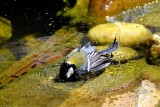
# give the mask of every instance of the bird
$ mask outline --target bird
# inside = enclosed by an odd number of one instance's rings
[[[113,55],[112,52],[114,52],[118,47],[118,43],[116,39],[116,37],[113,42],[107,49],[99,51],[100,50],[97,50],[95,46],[91,46],[90,42],[85,45],[81,46],[76,48],[67,55],[64,61],[61,65],[60,67],[59,74],[56,79],[56,81],[61,82],[68,82],[68,81],[72,82],[82,79],[85,74],[89,74],[96,73],[103,70],[108,66],[110,65],[113,59]]]

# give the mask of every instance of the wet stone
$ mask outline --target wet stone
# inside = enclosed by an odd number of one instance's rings
[[[113,23],[101,24],[94,27],[90,29],[88,33],[88,37],[93,41],[99,44],[103,44],[102,45],[109,43],[113,43],[112,42],[114,39],[115,38],[117,39],[120,45],[125,46],[129,46],[138,45],[140,43],[146,38],[152,34],[150,30],[146,28],[142,25],[134,23],[126,23],[116,22],[118,23]]]

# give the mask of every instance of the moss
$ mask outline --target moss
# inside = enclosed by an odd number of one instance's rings
[[[159,83],[160,79],[160,67],[155,65],[151,65],[149,66],[145,68],[144,67],[145,73],[143,74],[143,78],[147,79],[151,81]]]
[[[150,13],[145,15],[141,18],[138,18],[140,19],[134,22],[142,24],[146,26],[156,27],[160,27],[160,23],[159,19],[160,15],[160,12],[156,12],[154,13]],[[154,18],[153,19],[153,17],[154,17]]]
[[[160,100],[157,102],[159,103],[154,106],[156,107],[160,107]]]
[[[127,47],[123,47],[119,46],[117,50],[112,53],[114,57],[113,58],[114,61],[121,62],[130,61],[128,60],[133,59],[139,56],[137,51],[131,48]],[[101,50],[107,49],[107,46],[96,46],[96,49]]]
[[[71,17],[72,19],[71,23],[73,24],[80,23],[89,23],[91,21],[89,16],[88,15],[88,10],[89,2],[91,1],[87,0],[77,0],[77,1],[74,7],[70,9],[66,9],[65,13],[62,15],[65,17]]]
[[[136,80],[141,77],[144,71],[143,72],[143,68],[147,66],[147,65],[144,59],[140,59],[142,60],[137,60],[131,61],[128,63],[120,65],[110,66],[107,68],[106,69],[104,73],[98,77],[94,79],[95,80],[90,82],[91,88],[95,90],[96,91],[101,92],[103,90],[115,90],[117,88],[130,83]],[[90,89],[89,86],[88,88]],[[93,85],[92,83],[93,81]],[[97,86],[98,84],[98,88]]]
[[[6,48],[2,49],[0,51],[0,81],[2,79],[1,76],[2,78],[5,74],[5,69],[6,69],[12,65],[16,60],[16,58],[10,50]]]
[[[2,17],[0,17],[0,44],[9,39],[12,35],[12,29],[11,22],[8,20]]]

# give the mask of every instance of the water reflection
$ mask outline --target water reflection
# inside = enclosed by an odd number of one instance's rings
[[[125,22],[136,22],[134,21],[141,17],[155,10],[156,7],[157,9],[160,5],[160,2],[158,1],[154,1],[152,2],[151,2],[147,4],[146,4],[143,6],[136,6],[136,7],[132,9],[128,9],[127,11],[123,11],[123,12],[117,15],[109,17],[110,16],[106,16],[106,21],[109,22],[118,22],[116,21]]]

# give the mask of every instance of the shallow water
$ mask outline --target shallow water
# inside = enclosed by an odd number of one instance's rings
[[[6,49],[11,58],[6,59],[4,53],[2,59],[5,61],[1,62],[2,67],[7,61],[10,62],[7,66],[0,71],[0,78],[1,82],[0,87],[0,105],[5,107],[16,106],[29,107],[33,106],[38,107],[66,107],[71,106],[86,107],[98,107],[104,105],[105,99],[109,98],[112,96],[127,94],[129,92],[134,92],[138,96],[137,91],[141,85],[142,80],[146,79],[152,81],[156,87],[160,86],[159,82],[160,78],[160,65],[149,65],[146,60],[143,50],[143,54],[139,47],[132,47],[143,57],[138,57],[128,60],[123,63],[119,62],[110,66],[100,75],[96,77],[90,79],[86,81],[84,80],[75,82],[71,82],[61,83],[54,81],[59,72],[60,65],[64,60],[65,55],[78,46],[82,38],[87,34],[79,32],[73,28],[63,28],[55,34],[51,36],[40,37],[31,39],[23,40],[16,40],[5,45],[1,50]],[[107,17],[107,21],[115,22],[117,26],[121,29],[121,25],[117,22],[121,21],[126,22],[135,22],[139,18],[151,12],[159,12],[160,2],[153,2],[137,8],[124,12],[112,17]],[[156,29],[158,33],[160,26],[157,28],[150,26],[154,29],[150,29],[152,30]],[[160,89],[158,88],[157,96],[159,95]],[[110,100],[110,102],[114,102],[115,98]],[[156,100],[160,100],[158,96]]]

